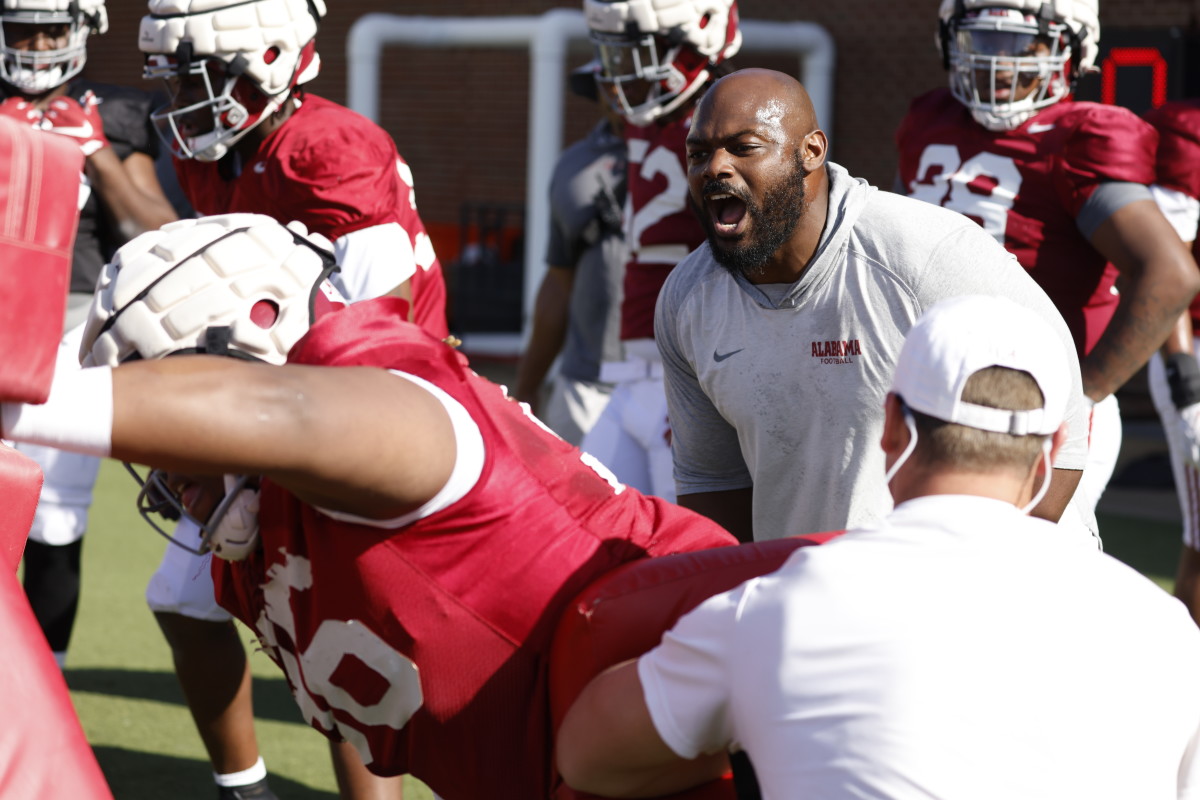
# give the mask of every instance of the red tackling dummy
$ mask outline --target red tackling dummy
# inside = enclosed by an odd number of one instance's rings
[[[0,379],[0,398],[37,404],[46,401],[52,379],[58,342],[61,338],[72,255],[78,219],[83,156],[77,143],[71,138],[35,130],[8,117],[0,116],[0,281],[6,289],[0,295]]]
[[[0,494],[4,499],[0,513],[0,571],[7,575],[15,575],[34,516],[43,480],[42,472],[35,462],[15,450],[0,443]]]
[[[837,531],[635,561],[605,574],[576,597],[558,625],[552,645],[549,676],[552,724],[556,732],[572,702],[594,676],[610,666],[641,655],[659,644],[663,634],[683,615],[709,597],[732,589],[748,579],[777,570],[795,549],[820,544],[841,534]],[[669,796],[678,800],[735,800],[733,781],[727,778]],[[560,782],[555,789],[554,800],[591,800],[596,796],[578,793]]]
[[[4,724],[0,729],[0,798],[71,798],[75,800],[112,800],[112,795],[76,717],[64,680],[12,569],[0,569],[0,641],[4,642],[5,680],[0,682],[0,708],[4,709]],[[0,473],[0,487],[5,478]]]
[[[58,343],[61,337],[72,251],[77,223],[83,155],[73,139],[34,130],[0,114],[0,279],[6,287],[0,298],[0,399],[42,403],[49,394]],[[75,714],[65,682],[15,575],[41,490],[42,472],[31,460],[0,443],[0,625],[0,641],[4,642],[5,681],[0,681],[0,705],[6,716],[0,730],[0,798],[70,797],[76,800],[112,800],[112,796]]]

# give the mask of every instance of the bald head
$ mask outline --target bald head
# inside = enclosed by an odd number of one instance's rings
[[[700,100],[696,114],[697,121],[710,116],[721,118],[751,119],[771,129],[779,135],[796,142],[819,127],[810,97],[801,83],[786,73],[763,69],[745,69],[730,74],[716,81]]]
[[[784,73],[750,68],[719,79],[699,101],[687,138],[689,201],[705,228],[713,256],[727,269],[757,283],[791,282],[804,268],[819,240],[828,204],[828,183],[824,164],[829,142],[819,129],[811,101],[802,84]]]

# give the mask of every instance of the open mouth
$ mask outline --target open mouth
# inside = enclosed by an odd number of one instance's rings
[[[728,237],[739,236],[744,230],[747,223],[747,206],[744,201],[730,193],[715,193],[706,196],[706,205],[715,232],[719,235]]]

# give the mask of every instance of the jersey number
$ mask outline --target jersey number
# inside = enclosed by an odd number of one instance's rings
[[[265,603],[262,615],[255,626],[263,642],[277,654],[294,690],[295,698],[306,720],[329,731],[336,731],[354,746],[366,764],[372,763],[379,754],[371,754],[369,741],[363,731],[321,707],[316,700],[321,699],[328,707],[342,711],[364,726],[386,725],[399,730],[422,705],[423,698],[417,666],[359,621],[323,620],[304,652],[296,654],[279,645],[276,629],[283,630],[294,644],[297,640],[291,601],[292,593],[310,589],[312,585],[311,563],[306,558],[287,554],[285,562],[271,566],[263,588]],[[379,676],[386,688],[378,699],[368,703],[362,702],[333,680],[335,673],[347,658],[352,658]]]
[[[945,144],[934,144],[926,147],[921,156],[915,178],[908,186],[910,196],[963,214],[973,219],[1002,244],[1004,243],[1008,214],[1020,189],[1022,177],[1014,161],[1010,158],[983,151],[963,162],[957,147]]]
[[[668,181],[662,191],[648,200],[635,213],[632,208],[633,191],[626,193],[625,219],[629,221],[628,240],[633,248],[640,249],[642,238],[646,231],[662,220],[684,210],[688,193],[687,177],[679,157],[669,148],[662,146],[649,150],[650,142],[638,139],[628,139],[627,144],[629,162],[639,165],[640,178],[648,183],[661,175]]]

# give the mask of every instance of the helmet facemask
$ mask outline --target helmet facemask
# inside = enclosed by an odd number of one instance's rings
[[[272,98],[264,95],[244,76],[237,57],[229,64],[216,57],[191,58],[151,55],[146,58],[144,77],[148,79],[163,79],[170,102],[151,113],[151,119],[163,141],[177,158],[217,161],[224,157],[232,146],[278,110],[291,94],[286,92]]]
[[[601,67],[596,79],[610,105],[627,120],[636,125],[645,125],[676,110],[710,78],[707,59],[681,44],[671,45],[667,38],[652,34],[637,35],[611,34],[593,30],[591,35]]]
[[[601,67],[596,80],[609,105],[633,125],[644,126],[671,114],[685,105],[715,75],[715,71],[737,53],[741,44],[736,0],[585,0],[584,9],[590,35]]]
[[[149,0],[149,14],[141,19],[138,46],[147,57],[144,78],[167,80],[173,102],[152,115],[162,137],[177,157],[216,162],[235,144],[283,107],[297,86],[315,78],[320,68],[315,42],[319,22],[326,12],[325,0],[207,0],[203,3],[188,0]]]
[[[1079,69],[1073,56],[1080,49],[1078,36],[1067,24],[1007,8],[988,8],[962,14],[943,27],[942,36],[953,96],[969,108],[974,119],[989,130],[1013,130],[1043,109],[1069,97],[1079,76]]]
[[[22,10],[9,8],[6,3],[4,10],[0,12],[0,78],[23,93],[32,96],[42,95],[62,85],[80,73],[86,63],[86,42],[90,32],[103,32],[108,26],[102,3],[92,14],[84,13],[75,3],[63,10]],[[48,50],[37,50],[32,43],[40,36],[63,41],[63,46]]]
[[[259,486],[257,478],[241,475],[224,475],[225,494],[205,520],[200,520],[188,511],[182,497],[168,486],[168,473],[161,470],[152,470],[143,478],[132,465],[126,462],[124,466],[141,488],[135,501],[139,513],[152,529],[173,544],[199,556],[211,553],[227,560],[242,560],[255,550],[258,544],[258,525],[257,521]],[[166,522],[175,522],[185,518],[200,530],[200,544],[195,548],[174,536]]]

